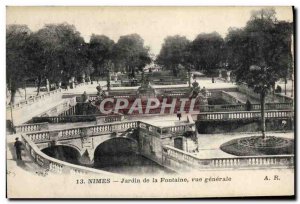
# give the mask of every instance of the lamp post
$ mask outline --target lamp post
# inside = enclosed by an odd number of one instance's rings
[[[266,94],[268,90],[268,88],[266,80],[268,80],[268,78],[266,75],[266,73],[269,67],[263,66],[262,67],[255,65],[251,65],[250,67],[250,71],[260,71],[260,81],[258,86],[260,93],[261,114],[261,127],[262,135],[263,139],[266,139],[265,130],[265,100]]]
[[[9,80],[10,86],[11,95],[10,106],[11,119],[11,123],[13,124],[11,124],[13,129],[14,129],[14,125],[13,114],[13,107],[12,94],[12,90],[11,79]]]

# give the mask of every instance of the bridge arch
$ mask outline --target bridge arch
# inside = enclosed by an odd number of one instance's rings
[[[74,146],[67,145],[63,145],[57,144],[59,145],[56,145],[48,147],[41,149],[42,152],[51,157],[64,161],[75,164],[79,164],[80,163],[79,160],[81,156],[79,149]]]
[[[104,141],[98,145],[95,149],[94,154],[94,165],[100,167],[104,167],[112,165],[113,166],[118,164],[119,165],[130,165],[130,163],[132,159],[128,159],[131,157],[135,157],[135,156],[138,152],[138,142],[134,139],[127,137],[115,137]]]

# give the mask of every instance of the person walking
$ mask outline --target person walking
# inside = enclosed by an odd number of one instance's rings
[[[177,114],[177,118],[178,118],[180,122],[182,115],[179,111]]]
[[[251,103],[249,99],[247,99],[246,104],[246,111],[251,111],[252,107]]]
[[[23,145],[21,141],[20,143],[18,136],[15,140],[17,141],[14,143],[15,151],[16,149],[17,160],[22,160],[21,152],[22,150],[22,145]]]

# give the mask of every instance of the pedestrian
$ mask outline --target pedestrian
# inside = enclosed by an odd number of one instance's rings
[[[177,116],[180,122],[182,116],[180,112],[176,114],[178,115]]]
[[[249,99],[247,99],[246,104],[246,111],[251,111],[252,107],[251,103]]]
[[[22,143],[21,141],[20,143],[18,136],[15,140],[17,141],[14,143],[15,151],[16,149],[17,160],[22,160],[21,153],[23,144]]]

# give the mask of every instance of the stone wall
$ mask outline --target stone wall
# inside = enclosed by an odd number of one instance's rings
[[[57,102],[62,100],[62,93],[60,92],[61,93],[56,93],[48,97],[46,97],[36,101],[33,103],[19,107],[13,108],[12,113],[10,108],[9,106],[6,110],[6,119],[9,120],[13,120],[14,125],[19,125],[28,121],[33,117],[38,115],[48,110],[53,111],[55,111],[50,109],[56,108],[51,104],[57,104]]]

